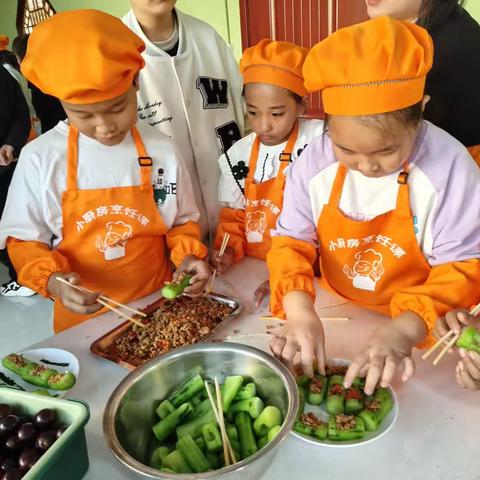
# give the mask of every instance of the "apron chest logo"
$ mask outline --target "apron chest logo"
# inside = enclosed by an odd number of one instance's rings
[[[246,227],[245,229],[247,241],[250,243],[262,243],[264,234],[267,227],[266,213],[261,211],[247,212]]]
[[[104,254],[105,260],[114,260],[125,256],[125,249],[128,239],[132,237],[132,226],[121,221],[116,222],[108,222],[106,225],[106,232],[104,238],[98,236],[95,242],[97,249]]]
[[[357,252],[354,256],[354,261],[352,265],[344,265],[343,271],[347,277],[353,281],[353,287],[363,290],[371,291],[375,291],[376,285],[378,281],[383,275],[385,271],[383,264],[383,258],[382,254],[373,249],[368,249],[363,251]]]

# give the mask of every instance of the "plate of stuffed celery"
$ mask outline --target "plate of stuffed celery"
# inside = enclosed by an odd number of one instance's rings
[[[79,364],[77,358],[71,353],[61,349],[49,348],[33,349],[7,355],[1,360],[0,375],[0,386],[7,386],[47,396],[61,397],[72,390],[77,380],[79,373]]]
[[[343,379],[350,362],[343,359],[334,358],[327,360],[326,375],[315,374],[313,378],[303,375],[297,378],[300,400],[298,415],[292,433],[299,438],[318,445],[333,447],[351,447],[372,442],[387,433],[395,423],[398,415],[398,402],[395,393],[391,387],[383,388],[377,388],[373,395],[366,396],[363,389],[365,384],[365,378],[356,378],[351,387],[346,390],[343,386]]]

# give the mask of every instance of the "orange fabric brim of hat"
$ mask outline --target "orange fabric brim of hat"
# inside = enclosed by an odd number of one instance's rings
[[[387,80],[383,82],[374,82],[364,84],[339,86],[329,87],[322,91],[322,98],[324,110],[327,114],[334,115],[368,115],[399,110],[415,104],[423,100],[426,77],[401,80]]]
[[[117,18],[100,11],[89,9],[62,12],[55,15],[37,25],[30,36],[26,56],[21,65],[21,70],[25,78],[45,93],[56,97],[63,101],[73,104],[93,104],[112,99],[125,93],[130,89],[137,74],[145,66],[141,53],[145,47],[144,42]]]
[[[303,78],[297,76],[292,72],[286,69],[274,65],[266,64],[254,64],[245,68],[243,75],[243,81],[244,85],[251,83],[265,83],[281,87],[293,92],[303,97],[308,93],[305,87]]]

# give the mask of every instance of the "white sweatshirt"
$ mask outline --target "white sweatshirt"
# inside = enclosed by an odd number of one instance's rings
[[[253,132],[237,142],[226,154],[222,154],[218,161],[221,172],[218,191],[218,200],[223,208],[245,209],[245,199],[242,191],[247,173],[246,169],[249,165],[251,149],[257,134]],[[276,177],[280,164],[279,155],[286,148],[287,142],[273,146],[266,146],[260,142],[259,153],[254,174],[254,181],[259,184]],[[322,135],[324,127],[324,120],[300,119],[298,137],[292,153],[292,162],[295,162],[305,147],[315,138]]]
[[[140,73],[140,87],[138,95],[138,114],[140,119],[173,138],[190,171],[196,198],[201,214],[202,233],[213,232],[218,219],[219,208],[217,194],[219,172],[217,165],[217,158],[243,135],[244,124],[242,90],[242,79],[237,65],[227,45],[214,29],[200,20],[175,10],[179,27],[179,43],[177,56],[171,57],[146,37],[132,11],[128,12],[122,21],[146,43],[146,49],[143,54],[146,64]]]
[[[62,206],[62,194],[66,188],[66,166],[68,125],[62,121],[57,126],[26,145],[22,150],[10,187],[4,212],[0,222],[0,249],[5,248],[6,241],[9,236],[22,240],[43,242],[53,249],[59,244],[63,237]],[[153,159],[152,183],[157,190],[158,207],[164,221],[168,228],[191,221],[198,221],[199,215],[192,193],[192,187],[188,172],[172,140],[141,122],[137,127],[145,145],[148,154]],[[138,156],[132,136],[129,132],[123,141],[115,146],[105,146],[93,139],[80,134],[77,181],[79,190],[140,185],[140,168],[137,160]],[[159,169],[163,169],[163,173],[158,174]]]

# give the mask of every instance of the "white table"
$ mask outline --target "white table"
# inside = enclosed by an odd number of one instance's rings
[[[395,427],[381,439],[365,446],[343,449],[319,447],[307,444],[291,436],[281,445],[273,464],[262,479],[267,480],[300,480],[304,479],[353,480],[480,480],[480,393],[473,393],[462,390],[454,382],[455,355],[449,355],[437,368],[421,360],[417,351],[417,374],[404,385],[399,380],[393,385],[399,398],[400,412]],[[86,428],[91,467],[85,480],[109,479],[116,480],[141,478],[128,470],[115,459],[104,442],[102,430],[103,409],[112,391],[128,372],[115,364],[92,356],[88,350],[93,341],[123,321],[107,313],[39,343],[33,347],[53,347],[67,349],[77,356],[81,366],[78,383],[71,396],[88,401],[91,411],[91,418]],[[325,321],[327,352],[329,356],[350,358],[359,350],[375,327],[387,320],[383,317],[349,304],[334,296],[321,291],[317,303],[323,316],[347,316],[352,318],[347,322]],[[264,263],[248,258],[227,275],[226,293],[235,294],[247,305],[244,312],[228,329],[239,334],[265,332],[266,326],[275,322],[260,320],[251,300],[255,286],[267,277]],[[144,306],[158,298],[158,294],[135,302],[134,306]],[[232,332],[219,332],[224,335]]]

